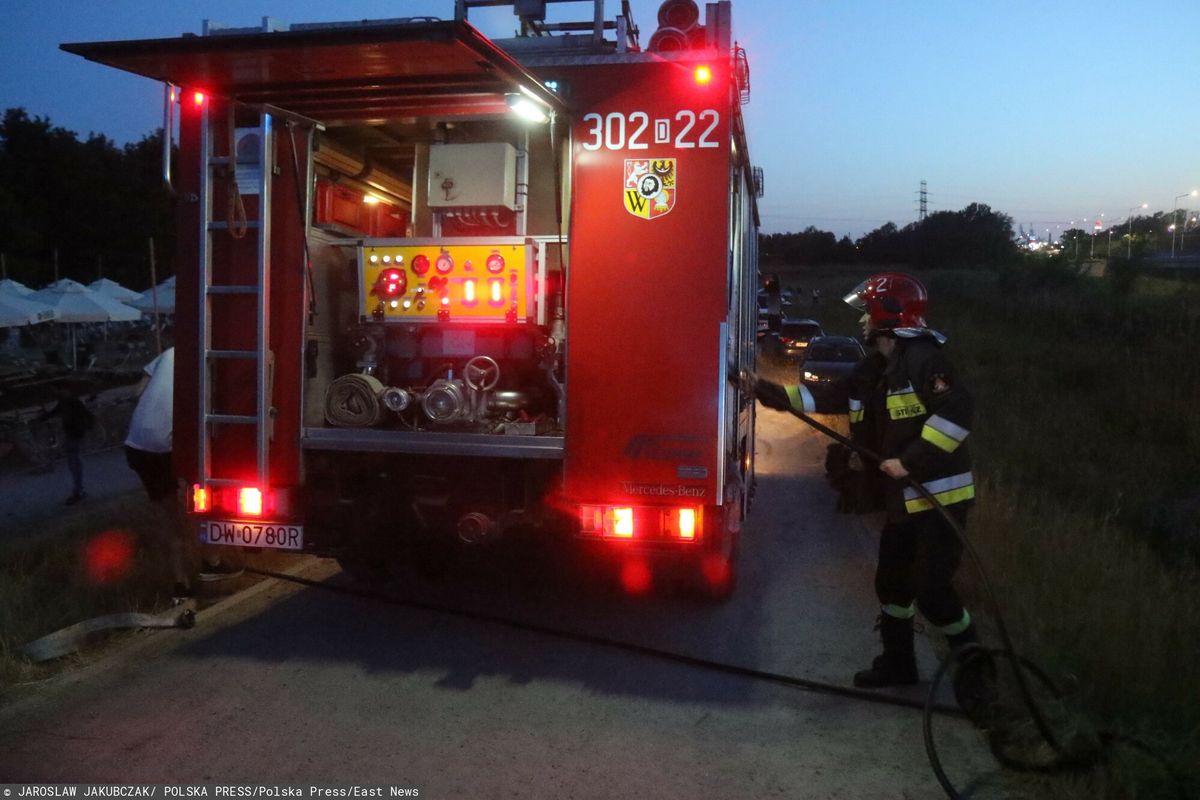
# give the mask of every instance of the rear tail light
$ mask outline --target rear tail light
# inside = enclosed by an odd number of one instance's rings
[[[211,507],[211,499],[207,488],[198,484],[194,484],[192,488],[192,510],[196,513],[207,513]]]
[[[188,511],[197,514],[208,514],[226,516],[230,518],[261,518],[279,520],[290,518],[293,511],[292,490],[287,488],[261,489],[255,486],[209,486],[192,484]]]
[[[667,541],[684,542],[694,542],[699,538],[702,528],[700,507],[641,507],[585,505],[580,508],[580,535],[588,537],[663,542]]]
[[[614,508],[612,511],[612,535],[621,538],[632,538],[634,533],[633,508],[623,507],[621,508]]]
[[[677,519],[678,521],[678,530],[679,538],[687,540],[691,540],[695,538],[695,530],[696,514],[695,509],[689,508],[678,509]]]
[[[263,512],[263,493],[258,488],[252,487],[244,487],[238,490],[237,509],[239,514],[250,516],[262,516]]]

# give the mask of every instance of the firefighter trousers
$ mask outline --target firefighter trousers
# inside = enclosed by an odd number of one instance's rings
[[[963,546],[957,535],[941,514],[935,511],[926,511],[912,516],[901,522],[887,522],[881,532],[875,586],[881,606],[910,610],[914,602],[925,618],[937,628],[953,626],[964,618],[964,609],[951,581],[961,561]],[[952,506],[947,509],[961,526],[965,526],[965,508]]]

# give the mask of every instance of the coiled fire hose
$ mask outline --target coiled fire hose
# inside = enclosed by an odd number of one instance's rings
[[[935,775],[947,796],[955,800],[964,798],[950,781],[941,764],[932,735],[932,714],[935,693],[951,664],[958,659],[966,660],[972,654],[990,659],[1002,655],[1009,663],[1022,699],[1039,733],[1058,758],[1057,764],[1045,765],[1022,762],[998,750],[993,739],[993,753],[1002,764],[1011,768],[1039,772],[1087,767],[1100,761],[1114,743],[1123,743],[1157,760],[1173,780],[1178,798],[1187,800],[1188,795],[1180,775],[1166,759],[1139,740],[1110,732],[1101,731],[1097,735],[1100,746],[1084,752],[1067,750],[1056,737],[1032,693],[1026,673],[1031,672],[1056,700],[1061,699],[1061,693],[1047,675],[1029,660],[1016,653],[992,586],[978,554],[961,526],[931,492],[909,475],[902,480],[921,495],[944,518],[961,542],[977,571],[1002,644],[1001,649],[989,649],[976,644],[969,644],[947,655],[942,661],[930,687],[923,715],[923,729],[926,752]],[[793,416],[873,463],[881,463],[884,458],[795,408],[788,408]],[[752,373],[742,372],[734,382],[751,393],[757,378]]]
[[[327,391],[325,399],[325,417],[330,424],[340,427],[369,427],[378,423],[383,413],[383,406],[380,398],[385,388],[381,382],[373,376],[364,374],[348,374],[334,380]]]

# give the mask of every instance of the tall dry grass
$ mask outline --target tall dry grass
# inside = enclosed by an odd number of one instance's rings
[[[1200,337],[1200,286],[1139,279],[1124,273],[1106,281],[1078,276],[1067,266],[1025,264],[1002,272],[960,271],[921,275],[931,293],[931,324],[950,336],[950,353],[972,387],[979,406],[971,440],[980,490],[969,530],[1022,652],[1047,669],[1068,690],[1070,705],[1094,727],[1140,738],[1171,759],[1184,772],[1193,795],[1200,795],[1200,418],[1200,361],[1189,352]],[[1033,797],[1077,799],[1175,796],[1159,764],[1131,749],[1118,746],[1108,764],[1074,775],[1031,779],[1023,790]],[[825,297],[840,297],[874,269],[863,267],[783,273],[783,285],[820,286]],[[830,333],[856,333],[855,312],[833,301],[825,306],[795,308],[793,316],[816,316]],[[978,608],[983,599],[967,565],[961,575]]]
[[[8,540],[0,544],[0,697],[7,686],[41,679],[62,665],[57,663],[46,667],[32,665],[19,655],[19,648],[34,639],[83,620],[110,613],[157,610],[168,606],[173,584],[163,534],[166,518],[140,494],[90,502],[89,513],[63,521],[46,520],[38,536]]]

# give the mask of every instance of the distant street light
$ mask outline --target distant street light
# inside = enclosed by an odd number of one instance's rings
[[[1132,234],[1132,218],[1133,220],[1132,211],[1139,209],[1144,209],[1148,208],[1148,203],[1144,203],[1139,206],[1130,208],[1128,214],[1129,233],[1128,231],[1129,240],[1127,247],[1127,258],[1131,258]]]
[[[1096,231],[1101,229],[1102,225],[1100,219],[1097,219],[1094,224],[1090,238],[1090,251],[1089,258],[1094,259],[1094,235]],[[1099,217],[1103,218],[1105,214],[1101,213]]]
[[[1178,210],[1177,203],[1179,199],[1190,196],[1194,197],[1200,194],[1200,190],[1193,190],[1175,197],[1172,204],[1172,247],[1171,257],[1175,258],[1175,232],[1177,213]]]

